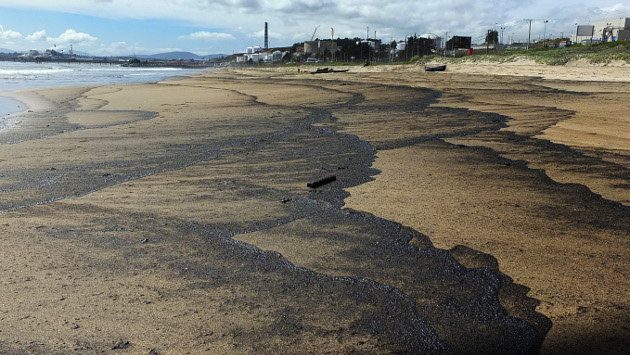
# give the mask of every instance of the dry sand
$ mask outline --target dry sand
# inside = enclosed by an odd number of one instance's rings
[[[630,262],[629,128],[625,98],[630,90],[629,67],[537,66],[527,62],[497,66],[484,64],[452,66],[445,73],[426,73],[417,67],[352,68],[348,73],[312,75],[292,69],[229,70],[155,84],[37,90],[15,94],[30,104],[32,111],[17,118],[20,128],[0,132],[0,351],[4,353],[89,353],[123,351],[132,353],[387,352],[536,352],[543,336],[542,353],[588,351],[623,353],[630,345]],[[306,182],[335,173],[338,181],[317,190],[306,189]]]

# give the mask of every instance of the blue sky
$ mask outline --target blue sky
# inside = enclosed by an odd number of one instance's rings
[[[504,28],[504,43],[513,38],[517,41],[527,39],[527,24],[524,19],[533,19],[532,38],[536,39],[544,34],[555,37],[571,35],[576,23],[585,24],[596,21],[630,16],[630,1],[622,1],[512,0],[449,0],[441,1],[389,0],[188,0],[0,0],[0,47],[20,51],[32,49],[43,50],[56,45],[58,49],[68,49],[72,43],[74,49],[96,55],[152,54],[171,51],[190,51],[201,55],[223,53],[243,52],[248,45],[263,45],[264,22],[269,22],[270,46],[287,46],[310,39],[315,26],[319,26],[316,37],[329,38],[333,27],[336,37],[365,37],[369,26],[370,35],[387,41],[404,39],[405,35],[427,33],[472,36],[474,41],[481,42],[487,30]]]

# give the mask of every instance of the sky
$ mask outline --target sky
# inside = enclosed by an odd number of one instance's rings
[[[264,44],[264,23],[269,22],[269,47],[287,46],[310,39],[317,26],[316,38],[330,38],[333,30],[335,37],[364,38],[368,35],[389,42],[403,39],[409,35],[430,33],[449,38],[454,35],[471,36],[474,43],[482,43],[489,28],[503,33],[503,43],[528,40],[528,19],[532,19],[532,40],[545,37],[571,36],[577,24],[586,25],[596,21],[630,17],[630,0],[571,1],[567,0],[440,0],[429,1],[405,0],[184,0],[0,0],[0,47],[17,51],[38,50],[53,48],[68,50],[72,44],[74,50],[100,56],[164,53],[174,51],[188,51],[200,55],[241,53],[249,46]]]

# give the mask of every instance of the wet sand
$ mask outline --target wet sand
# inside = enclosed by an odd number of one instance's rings
[[[596,112],[623,112],[622,94],[629,84],[589,83],[532,77],[448,72],[433,77],[414,68],[388,67],[314,76],[288,69],[223,71],[154,84],[37,90],[19,95],[33,110],[20,117],[20,128],[0,132],[0,351],[7,353],[91,353],[117,351],[136,353],[218,353],[303,352],[525,353],[542,352],[572,351],[578,346],[616,353],[628,346],[628,208],[625,194],[627,153],[621,115],[605,126],[619,138],[613,143],[588,119]],[[333,174],[337,181],[316,189],[306,188],[306,183]]]

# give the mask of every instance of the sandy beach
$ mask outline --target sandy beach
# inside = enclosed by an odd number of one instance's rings
[[[596,67],[579,62],[555,67],[520,62],[495,65],[480,63],[449,65],[446,72],[427,73],[419,66],[351,67],[348,72],[311,75],[311,67],[225,69],[158,83],[30,90],[11,94],[29,105],[30,110],[12,118],[18,126],[0,132],[0,352],[9,354],[116,353],[151,354],[210,353],[594,353],[623,354],[630,346],[630,131],[627,97],[630,90],[630,67],[619,63]],[[307,183],[335,175],[335,181],[317,188],[307,188]]]

